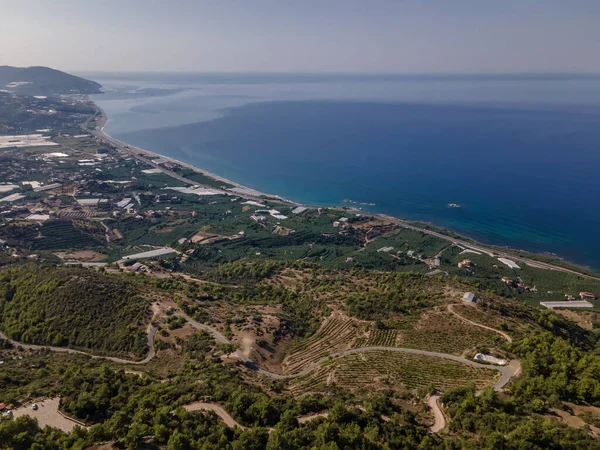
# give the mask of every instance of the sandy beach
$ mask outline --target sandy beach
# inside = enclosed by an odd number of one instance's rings
[[[90,118],[81,126],[98,138],[114,146],[122,152],[128,152],[135,156],[135,153],[143,155],[151,159],[162,159],[193,171],[213,179],[233,186],[235,191],[223,191],[229,194],[233,193],[242,197],[254,199],[264,197],[286,203],[295,206],[300,206],[300,204],[273,194],[264,193],[252,188],[247,187],[236,182],[212,173],[176,159],[134,146],[121,141],[111,136],[104,132],[104,128],[108,120],[106,113],[88,96],[90,102],[94,105],[97,110],[99,115],[96,119],[96,125],[95,130],[91,130],[88,126]],[[198,185],[198,183],[178,177],[183,181]]]

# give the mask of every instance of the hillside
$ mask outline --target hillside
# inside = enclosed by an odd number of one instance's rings
[[[89,350],[104,354],[134,354],[140,357],[146,353],[146,336],[143,329],[147,321],[145,314],[148,305],[132,285],[117,278],[82,269],[59,269],[41,266],[27,265],[9,269],[0,273],[0,330],[12,339],[31,344],[41,344]]]
[[[0,448],[94,449],[355,449],[599,449],[600,418],[600,300],[591,298],[588,310],[541,310],[540,302],[578,298],[581,292],[600,293],[600,276],[535,255],[523,255],[503,249],[494,250],[427,225],[408,223],[345,208],[299,208],[269,197],[246,197],[226,191],[221,182],[176,164],[160,170],[144,156],[97,139],[96,128],[104,119],[87,99],[40,98],[0,93],[0,123],[10,134],[50,127],[53,145],[6,150],[0,156],[0,192],[21,200],[0,202],[0,401],[14,412],[13,419],[0,416]],[[476,295],[475,303],[462,301],[466,291]],[[179,188],[198,183],[211,190]],[[32,212],[49,216],[35,221]],[[81,422],[90,429],[73,430]]]
[[[89,94],[100,93],[101,84],[60,71],[46,67],[31,67],[23,68],[8,66],[0,66],[0,89],[16,93],[22,95],[32,95],[47,96],[63,94]]]

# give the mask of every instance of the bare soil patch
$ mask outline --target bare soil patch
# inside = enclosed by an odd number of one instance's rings
[[[17,418],[23,416],[27,416],[36,419],[42,429],[45,425],[52,427],[57,428],[66,432],[70,432],[77,426],[82,426],[59,412],[60,398],[55,396],[55,398],[47,399],[36,402],[38,407],[36,411],[33,408],[33,402],[13,410],[13,417]]]
[[[594,312],[577,311],[567,310],[555,310],[556,313],[576,322],[579,326],[585,329],[589,330],[593,329],[593,322],[597,321],[599,317],[599,314]]]
[[[88,250],[79,250],[81,251],[60,252],[56,252],[55,255],[64,260],[74,260],[88,262],[100,262],[106,260],[106,255],[94,251]]]
[[[595,436],[600,436],[600,428],[587,424],[583,419],[566,411],[556,408],[552,408],[549,410],[553,413],[545,417],[559,418],[558,420],[570,427],[575,428],[582,428],[587,425],[589,425],[591,433]]]

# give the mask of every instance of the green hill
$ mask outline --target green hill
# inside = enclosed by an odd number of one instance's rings
[[[0,329],[11,338],[19,342],[75,348],[105,354],[135,354],[140,357],[147,352],[145,326],[148,321],[146,314],[148,302],[138,294],[136,287],[117,276],[110,276],[79,268],[57,268],[31,264],[4,270],[0,273]]]
[[[22,95],[42,95],[47,96],[63,94],[92,94],[101,92],[99,83],[62,72],[51,68],[38,66],[23,68],[7,66],[0,66],[0,90],[7,90]]]

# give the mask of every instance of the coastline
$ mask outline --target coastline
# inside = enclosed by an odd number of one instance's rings
[[[293,206],[306,206],[318,209],[319,205],[304,205],[281,197],[277,195],[265,193],[212,173],[185,162],[125,143],[107,134],[103,130],[108,120],[107,114],[88,96],[89,102],[93,105],[97,112],[80,125],[83,129],[99,139],[117,148],[118,151],[126,153],[160,169],[165,173],[189,184],[198,186],[202,184],[178,175],[144,158],[140,158],[139,154],[155,159],[159,158],[176,164],[213,179],[230,185],[245,192],[210,188],[221,193],[229,195],[233,193],[243,198],[260,201],[266,199],[277,201]],[[552,270],[576,275],[583,278],[596,280],[600,281],[600,277],[595,270],[558,257],[561,261],[565,261],[571,268],[554,265],[546,262],[517,255],[521,251],[536,255],[534,253],[523,250],[508,248],[504,250],[495,245],[481,243],[447,229],[457,236],[453,236],[418,226],[409,221],[382,213],[368,213],[373,216],[395,224],[401,227],[431,235],[476,251],[483,252],[494,258],[500,257],[507,258],[541,269]],[[355,207],[339,206],[339,208],[356,213],[364,214],[366,212]],[[89,128],[89,121],[96,118],[96,125],[94,129]],[[427,223],[431,227],[445,231],[434,224]]]
[[[117,139],[104,132],[104,128],[108,120],[106,113],[92,99],[88,97],[90,101],[98,111],[100,118],[96,120],[96,128],[93,130],[88,127],[88,122],[93,116],[81,125],[85,130],[100,139],[116,147],[119,151],[128,152],[135,152],[154,159],[159,158],[170,162],[215,180],[245,191],[252,192],[252,195],[245,194],[237,192],[240,196],[254,199],[262,196],[270,199],[280,201],[292,205],[301,206],[299,203],[289,200],[277,195],[266,193],[250,188],[232,180],[220,176],[180,160],[145,149],[140,148]],[[200,185],[201,183],[186,180],[191,184]],[[231,194],[231,191],[223,191]],[[169,172],[167,171],[162,168],[164,172]]]

